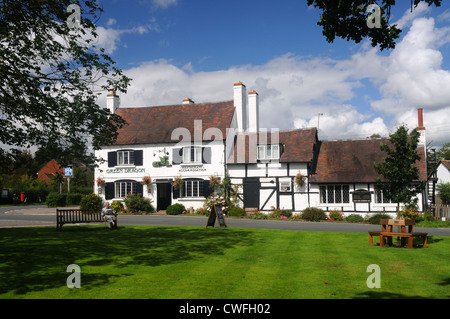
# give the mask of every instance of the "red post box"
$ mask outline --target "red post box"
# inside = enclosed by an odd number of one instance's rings
[[[20,199],[22,203],[25,201],[25,192],[21,192]]]

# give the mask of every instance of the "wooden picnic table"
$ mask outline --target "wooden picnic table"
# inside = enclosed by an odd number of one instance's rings
[[[423,241],[423,247],[426,247],[427,243],[427,233],[413,232],[413,226],[415,225],[415,221],[411,220],[389,219],[381,219],[380,222],[381,227],[381,231],[369,231],[369,243],[373,245],[373,236],[379,236],[380,240],[379,246],[382,247],[386,244],[392,246],[392,238],[397,236],[397,246],[405,247],[407,240],[408,244],[407,247],[412,249],[413,245],[413,241],[414,237],[420,237]],[[395,232],[393,229],[393,226],[399,226],[399,231]]]

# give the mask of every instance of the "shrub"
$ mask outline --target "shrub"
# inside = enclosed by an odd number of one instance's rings
[[[291,217],[292,215],[292,210],[288,210],[284,209],[276,208],[272,206],[271,209],[272,209],[268,216],[271,218],[276,218],[287,219]]]
[[[329,213],[329,220],[336,221],[340,221],[344,220],[344,216],[342,212],[342,210],[331,210]]]
[[[196,209],[194,213],[200,215],[207,215],[208,213],[208,211],[204,208],[200,208]]]
[[[223,211],[224,210],[227,210],[226,203],[226,201],[223,195],[221,194],[212,194],[207,198],[206,199],[205,198],[204,205],[208,211],[208,214],[213,208],[214,210],[214,205],[218,204],[218,205],[222,206]]]
[[[233,206],[235,207],[231,207],[228,211],[228,216],[232,216],[241,217],[246,215],[246,213],[244,209],[238,206]]]
[[[46,200],[48,208],[49,207],[62,207],[66,205],[66,195],[55,192],[50,192],[47,196]]]
[[[437,190],[440,198],[443,204],[445,205],[449,205],[450,203],[450,183],[439,183],[437,186]]]
[[[371,224],[379,224],[381,219],[391,219],[393,218],[389,215],[384,213],[376,213],[376,214],[368,218],[368,222]]]
[[[116,214],[123,213],[124,213],[124,207],[122,202],[117,201],[113,201],[110,206]]]
[[[167,215],[178,215],[184,213],[182,212],[187,210],[186,209],[184,205],[179,203],[177,203],[168,206],[166,212]]]
[[[83,195],[78,193],[67,193],[66,196],[66,205],[79,205],[81,201],[81,199]]]
[[[256,212],[251,214],[250,217],[253,219],[267,219],[268,217],[268,215],[259,211]]]
[[[125,197],[124,201],[127,211],[127,212],[132,213],[138,214],[145,213],[151,213],[155,211],[155,209],[151,203],[151,201],[149,198],[145,198],[140,194],[136,194],[130,193]]]
[[[348,216],[344,218],[344,220],[351,223],[356,223],[363,222],[364,220],[364,219],[361,215],[357,214],[352,214]]]
[[[318,221],[325,220],[327,216],[326,215],[325,211],[319,208],[311,207],[310,208],[306,208],[302,213],[301,218],[305,220],[312,221]]]
[[[417,210],[411,207],[410,208],[404,209],[401,211],[400,212],[400,217],[406,220],[412,220],[417,221],[421,219],[420,213],[416,211]]]
[[[80,204],[80,209],[85,210],[97,212],[101,210],[103,206],[103,199],[99,196],[93,193],[91,193],[91,194],[83,196],[81,199]]]

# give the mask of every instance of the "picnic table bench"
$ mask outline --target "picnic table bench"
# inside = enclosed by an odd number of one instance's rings
[[[92,212],[84,210],[78,209],[56,209],[56,224],[57,230],[61,230],[64,224],[70,224],[87,223],[100,222],[98,223],[106,222],[105,218],[101,217],[101,212]],[[115,218],[114,223],[114,227],[117,227],[117,218]]]
[[[369,231],[369,244],[374,245],[373,238],[375,236],[379,236],[380,242],[379,241],[380,248],[387,244],[392,246],[392,238],[396,237],[401,239],[397,241],[397,246],[405,246],[407,241],[407,248],[413,248],[413,242],[415,237],[422,239],[423,247],[427,247],[427,233],[419,232],[413,232],[413,225],[415,225],[415,221],[411,220],[387,219],[381,219],[380,224],[382,227],[381,231]],[[393,226],[400,226],[400,232],[393,232]]]

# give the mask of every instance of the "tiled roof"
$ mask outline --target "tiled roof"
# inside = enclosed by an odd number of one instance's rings
[[[380,163],[387,153],[380,150],[380,144],[390,142],[387,138],[376,139],[356,140],[322,141],[317,163],[316,174],[311,176],[310,182],[317,183],[330,183],[373,182],[381,176],[375,171],[374,163]],[[420,175],[419,180],[426,181],[426,164],[423,147],[418,149],[423,158],[418,164]]]
[[[216,128],[220,130],[222,134],[222,139],[226,139],[226,129],[230,126],[234,111],[234,101],[227,101],[225,102],[176,105],[134,108],[119,108],[114,112],[124,118],[127,123],[119,132],[115,145],[143,144],[175,143],[181,141],[184,137],[176,136],[176,140],[171,140],[172,132],[178,128],[187,128],[194,140],[194,120],[201,120],[202,136],[206,129],[211,128]],[[202,140],[213,140],[220,138],[212,136]]]
[[[441,159],[441,163],[449,170],[450,170],[450,160],[447,160]]]
[[[314,147],[317,132],[316,128],[311,128],[309,129],[301,129],[286,131],[277,131],[273,132],[269,131],[265,132],[253,133],[247,132],[238,134],[235,140],[234,152],[226,162],[229,164],[256,163],[256,145],[261,145],[275,143],[282,145],[282,152],[279,162],[312,162]],[[278,132],[278,141],[272,141],[272,135],[276,136]]]

